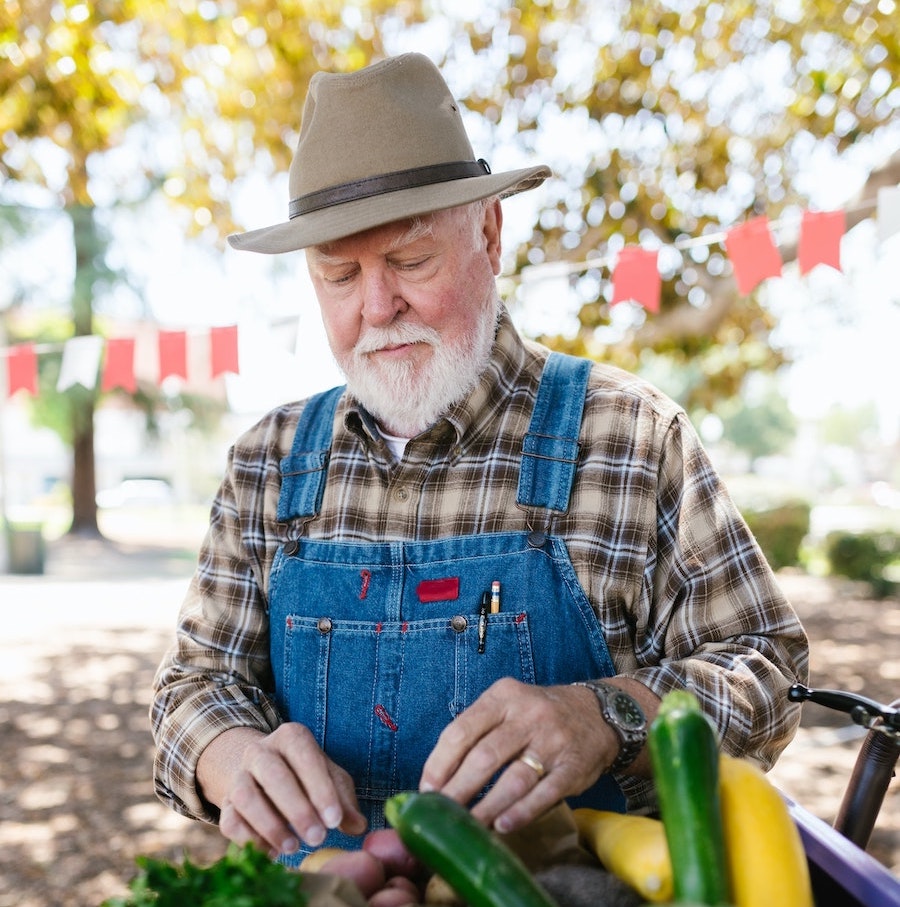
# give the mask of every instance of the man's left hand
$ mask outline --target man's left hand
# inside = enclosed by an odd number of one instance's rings
[[[437,790],[466,805],[503,769],[492,789],[471,809],[474,816],[500,832],[510,832],[528,823],[566,797],[583,792],[595,782],[617,756],[619,744],[615,733],[602,718],[592,691],[567,685],[540,687],[505,678],[494,683],[474,703],[445,728],[423,768],[419,788]]]

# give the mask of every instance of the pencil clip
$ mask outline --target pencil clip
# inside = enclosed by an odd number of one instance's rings
[[[487,622],[491,599],[489,592],[484,592],[481,601],[479,608],[478,635],[478,654],[484,654],[486,645],[486,638]]]

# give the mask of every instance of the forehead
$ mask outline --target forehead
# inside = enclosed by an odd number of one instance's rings
[[[452,220],[455,208],[396,221],[328,243],[310,247],[307,253],[317,260],[324,262],[331,260],[345,260],[353,257],[363,250],[385,254],[398,251],[424,240],[433,239],[444,224]]]

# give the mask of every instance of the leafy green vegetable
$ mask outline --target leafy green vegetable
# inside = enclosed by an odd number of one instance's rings
[[[202,867],[185,858],[181,865],[143,856],[136,858],[140,871],[129,885],[130,896],[123,898],[113,898],[104,902],[102,907],[235,907],[299,907],[306,903],[307,897],[302,891],[302,876],[274,861],[251,843],[240,847],[232,843],[223,857],[207,867]]]

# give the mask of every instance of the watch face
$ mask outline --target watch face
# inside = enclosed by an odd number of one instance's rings
[[[613,698],[613,706],[616,714],[623,725],[629,727],[642,727],[645,723],[645,716],[642,710],[636,701],[631,697],[626,694],[618,693]]]

